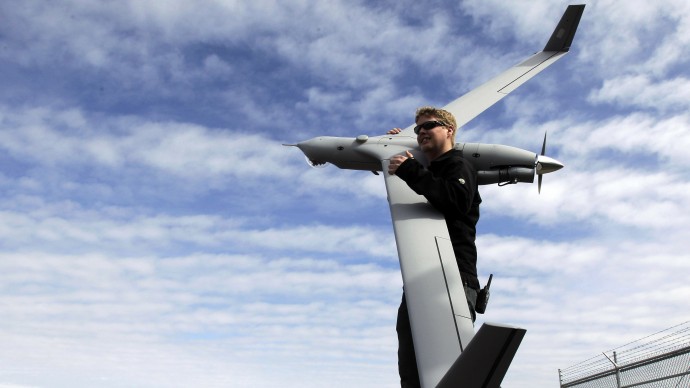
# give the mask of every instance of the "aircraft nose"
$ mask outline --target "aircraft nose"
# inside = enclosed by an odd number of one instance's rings
[[[321,137],[314,138],[301,142],[294,145],[302,151],[306,157],[308,164],[313,167],[325,165],[328,161],[328,139]]]
[[[557,171],[564,167],[562,163],[550,157],[543,155],[538,155],[537,162],[536,166],[537,174],[545,174]]]

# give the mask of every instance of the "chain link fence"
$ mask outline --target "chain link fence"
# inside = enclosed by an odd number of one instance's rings
[[[600,356],[595,357],[559,371],[560,388],[690,388],[690,321],[681,324],[612,350],[605,352]]]

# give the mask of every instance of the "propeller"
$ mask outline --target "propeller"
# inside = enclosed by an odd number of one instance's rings
[[[542,184],[543,174],[553,172],[563,168],[563,164],[556,160],[545,155],[546,147],[546,141],[547,133],[545,132],[541,153],[536,157],[536,172],[538,175],[538,192],[540,193]]]
[[[546,145],[546,141],[547,133],[545,130],[545,134],[540,155],[545,157]],[[543,176],[543,174],[538,174],[538,193],[540,194]],[[539,165],[538,158],[537,159],[537,165],[538,167]],[[539,166],[538,171],[540,170]]]

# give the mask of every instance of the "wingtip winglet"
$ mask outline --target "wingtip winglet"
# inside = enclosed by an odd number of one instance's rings
[[[524,329],[497,324],[485,323],[479,330],[439,383],[436,388],[448,388],[461,386],[468,387],[500,388],[501,383],[526,332]]]
[[[569,51],[585,7],[584,3],[579,5],[569,5],[566,10],[561,19],[543,50],[544,51],[561,52],[565,52]]]

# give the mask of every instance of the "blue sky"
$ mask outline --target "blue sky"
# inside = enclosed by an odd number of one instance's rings
[[[377,135],[412,123],[415,107],[429,104],[442,106],[543,47],[568,3],[561,1],[368,1],[62,1],[0,2],[0,302],[0,387],[140,386],[271,387],[393,387],[397,385],[395,319],[402,287],[382,177],[365,172],[309,168],[298,150],[281,146],[317,136]],[[685,0],[645,1],[588,1],[571,53],[462,129],[460,141],[508,144],[538,152],[545,130],[549,133],[548,154],[567,166],[545,178],[540,196],[535,185],[484,186],[478,241],[480,280],[494,273],[491,304],[479,320],[523,326],[528,332],[504,381],[503,387],[557,387],[558,370],[652,333],[688,321],[689,284],[690,168],[690,5]]]

